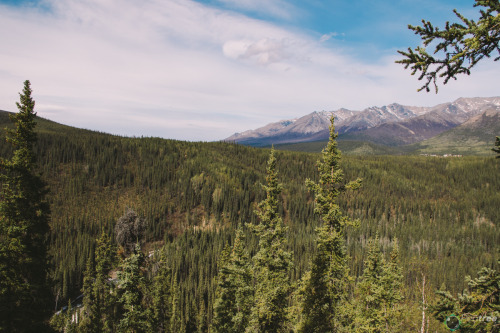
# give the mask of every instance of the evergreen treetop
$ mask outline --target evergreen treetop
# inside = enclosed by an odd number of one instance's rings
[[[302,315],[302,321],[299,326],[299,332],[331,332],[339,330],[341,325],[339,318],[341,303],[346,300],[349,275],[344,237],[346,227],[356,223],[343,214],[338,203],[338,196],[349,189],[358,189],[362,183],[360,179],[344,184],[343,173],[340,164],[341,154],[337,146],[333,114],[331,120],[329,141],[322,154],[322,158],[317,164],[319,175],[319,182],[306,180],[306,184],[315,196],[315,213],[319,215],[323,223],[317,230],[317,251],[312,261],[310,274],[305,275],[303,294]]]
[[[276,167],[276,160],[274,148],[272,148],[267,166],[267,174],[266,178],[267,184],[262,186],[266,191],[266,198],[259,203],[257,213],[260,223],[253,227],[259,239],[258,251],[253,259],[255,291],[254,301],[250,317],[250,324],[246,332],[281,332],[286,330],[287,306],[290,293],[289,272],[292,266],[292,255],[286,248],[286,236],[287,228],[284,224],[278,210],[279,196],[283,187],[278,181]]]

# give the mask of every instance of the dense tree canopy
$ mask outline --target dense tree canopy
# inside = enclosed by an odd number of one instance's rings
[[[122,297],[125,287],[113,288],[115,328],[125,316],[125,306],[136,310],[136,299],[141,298],[140,313],[129,312],[128,318],[135,318],[156,332],[206,332],[216,317],[217,284],[222,270],[218,260],[226,244],[235,260],[226,272],[236,272],[234,302],[239,310],[232,320],[240,328],[247,326],[249,302],[253,304],[253,288],[249,291],[246,281],[259,270],[250,268],[247,261],[259,251],[259,237],[248,228],[249,224],[259,225],[260,219],[254,208],[267,197],[260,184],[266,182],[266,164],[270,151],[223,143],[192,143],[154,138],[126,138],[70,128],[37,118],[38,141],[34,146],[40,168],[51,189],[48,198],[52,208],[50,250],[56,269],[53,276],[54,300],[59,294],[59,306],[80,295],[82,286],[91,288],[100,255],[98,238],[104,230],[112,244],[118,243],[114,232],[117,219],[132,206],[148,223],[142,235],[145,260],[127,260],[130,278],[139,277],[141,288]],[[342,181],[331,188],[341,192],[335,199],[338,209],[349,219],[362,221],[357,228],[347,228],[344,233],[344,248],[348,277],[337,314],[344,316],[344,310],[356,310],[357,286],[362,280],[368,255],[367,241],[376,234],[380,235],[380,251],[387,264],[394,238],[399,238],[399,261],[403,274],[404,326],[407,332],[422,328],[422,303],[424,293],[426,304],[434,302],[433,289],[444,283],[453,295],[466,287],[463,275],[474,275],[483,266],[495,266],[494,254],[500,241],[496,223],[499,219],[500,183],[497,161],[490,157],[437,158],[422,156],[343,156],[339,165],[347,179],[364,178],[364,185],[361,191],[342,191]],[[288,229],[283,250],[293,254],[293,265],[289,273],[290,289],[294,289],[311,268],[312,259],[318,256],[317,227],[325,223],[320,214],[315,214],[315,191],[306,191],[305,178],[312,178],[312,183],[320,184],[320,175],[314,165],[319,155],[275,151],[276,165],[283,186],[276,212]],[[299,327],[301,298],[295,292],[286,304],[294,311],[285,319],[287,326]],[[2,144],[0,154],[6,159],[15,151],[10,144]],[[126,270],[123,263],[102,277],[109,279]],[[445,325],[431,318],[429,331],[443,330]],[[0,112],[2,126],[9,124],[7,113]],[[422,272],[425,272],[425,288],[421,288]],[[70,311],[82,311],[74,302]],[[84,268],[89,261],[93,264],[87,273]],[[60,319],[67,320],[67,312],[62,311]],[[235,232],[237,225],[244,225],[239,232]],[[401,331],[397,327],[391,327],[391,332]],[[132,322],[123,321],[124,328]]]

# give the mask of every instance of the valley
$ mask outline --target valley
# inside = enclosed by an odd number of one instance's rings
[[[39,158],[39,168],[50,189],[51,220],[50,251],[54,267],[53,278],[56,282],[53,293],[59,295],[59,305],[80,295],[85,264],[95,248],[98,235],[103,231],[114,240],[114,224],[130,207],[147,221],[143,249],[147,252],[164,247],[183,300],[179,315],[182,321],[193,320],[192,310],[211,322],[218,260],[224,247],[233,243],[236,226],[257,223],[256,204],[264,198],[265,169],[269,150],[222,142],[210,143],[176,141],[157,138],[128,138],[73,128],[38,118],[38,141],[35,150]],[[413,325],[418,325],[419,280],[423,271],[427,279],[428,297],[432,300],[433,291],[444,283],[454,294],[465,287],[464,276],[475,274],[483,266],[495,266],[495,258],[500,240],[498,231],[500,192],[497,161],[492,157],[469,156],[436,159],[423,156],[389,156],[377,145],[352,143],[352,149],[378,149],[384,156],[359,156],[346,154],[341,160],[346,179],[362,178],[364,184],[359,191],[341,196],[339,200],[340,207],[349,217],[359,220],[359,227],[348,229],[346,238],[350,270],[355,280],[362,275],[369,237],[380,237],[382,250],[387,256],[393,239],[398,238],[404,275],[404,291],[409,312],[407,319]],[[315,252],[315,229],[321,223],[313,211],[312,194],[305,187],[306,178],[317,179],[315,164],[320,154],[285,151],[277,151],[276,156],[279,181],[283,184],[283,194],[279,209],[289,229],[287,247],[294,255],[294,267],[290,274],[291,281],[298,281],[309,268],[310,260]],[[256,252],[257,241],[254,234],[245,228],[249,254]],[[0,114],[0,127],[8,126],[7,112]],[[10,154],[9,146],[2,143],[0,150],[3,157]],[[472,124],[482,123],[481,117]]]

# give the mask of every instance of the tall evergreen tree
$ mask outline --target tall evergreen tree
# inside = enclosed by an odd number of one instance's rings
[[[403,277],[398,263],[399,251],[397,240],[395,240],[393,250],[388,261],[384,260],[383,255],[380,249],[380,244],[378,234],[375,240],[371,239],[368,245],[368,253],[364,265],[363,275],[357,287],[357,296],[355,302],[357,306],[356,316],[353,324],[355,332],[372,332],[376,333],[397,331],[398,319],[401,319],[402,283]]]
[[[245,249],[245,239],[241,223],[239,227],[236,231],[236,235],[232,251],[230,257],[233,285],[235,286],[235,303],[236,315],[232,318],[233,330],[235,332],[244,332],[249,323],[250,315],[253,302],[253,295],[252,276],[250,259]]]
[[[382,316],[385,332],[396,331],[397,324],[399,325],[403,315],[403,305],[402,303],[404,298],[403,293],[403,273],[400,264],[400,259],[399,244],[396,238],[393,243],[393,248],[390,254],[390,258],[385,264],[381,283],[383,287],[383,294]]]
[[[137,244],[134,253],[124,260],[121,270],[118,274],[119,288],[121,292],[120,301],[123,307],[123,312],[122,317],[119,323],[119,328],[121,332],[148,332],[150,328],[147,319],[147,313],[143,301],[145,286],[145,278],[142,270],[145,259],[139,244]]]
[[[216,290],[217,297],[214,303],[214,313],[213,326],[214,332],[240,333],[244,332],[248,324],[253,297],[252,282],[252,277],[249,257],[244,248],[244,236],[241,224],[236,231],[236,237],[232,249],[228,246],[223,250],[221,258],[219,262],[220,267],[219,271],[217,291]]]
[[[355,321],[355,330],[361,332],[381,332],[382,322],[381,314],[383,287],[381,281],[383,275],[384,265],[384,260],[380,248],[378,234],[375,239],[370,239],[368,243],[368,252],[364,264],[364,268],[362,278],[357,287],[356,304],[357,302],[357,311]]]
[[[33,147],[37,139],[35,131],[36,121],[35,102],[31,96],[32,92],[29,81],[25,81],[23,92],[20,96],[20,101],[17,105],[19,112],[9,116],[15,127],[7,130],[7,142],[13,145],[14,153],[10,160],[0,160],[0,182],[1,186],[0,205],[0,331],[11,332],[43,331],[45,326],[44,322],[51,308],[50,303],[50,289],[48,281],[47,235],[49,231],[49,206],[45,198],[47,192],[46,187],[40,176],[36,172],[36,158]]]
[[[232,285],[229,259],[231,250],[231,247],[227,244],[222,252],[218,262],[218,272],[217,281],[218,279],[216,294],[216,299],[214,302],[214,316],[212,324],[214,332],[230,332],[232,328],[232,319],[235,315],[235,287]]]
[[[172,294],[170,287],[172,278],[171,269],[168,264],[165,250],[162,248],[158,261],[156,274],[153,278],[152,293],[152,301],[150,309],[151,323],[152,331],[161,333],[166,332],[170,332],[170,326]]]
[[[286,250],[286,235],[287,229],[279,213],[278,205],[282,187],[277,178],[275,153],[273,147],[268,161],[266,183],[263,187],[266,191],[266,198],[258,204],[257,214],[261,223],[253,227],[259,239],[258,251],[253,259],[254,263],[253,267],[254,271],[255,289],[254,302],[251,312],[250,324],[246,332],[281,332],[286,330],[288,301],[290,290],[289,272],[292,266],[292,254]]]
[[[321,217],[323,225],[317,229],[317,250],[312,262],[310,273],[305,275],[302,311],[302,322],[299,328],[301,332],[312,333],[316,332],[320,333],[337,331],[339,327],[337,320],[339,315],[338,307],[346,296],[347,283],[349,279],[347,259],[344,236],[346,227],[355,223],[343,214],[338,204],[338,196],[348,189],[357,189],[360,185],[360,179],[347,184],[343,184],[343,172],[340,166],[341,154],[337,146],[334,119],[332,115],[331,120],[329,141],[322,154],[322,159],[318,161],[319,182],[306,181],[307,186],[315,195],[315,213]]]
[[[170,324],[170,332],[184,332],[181,312],[181,305],[179,285],[177,281],[177,277],[175,272],[173,276],[172,293],[172,298]]]
[[[84,276],[83,295],[83,308],[80,326],[83,331],[88,332],[111,332],[115,331],[117,318],[116,313],[116,292],[109,280],[109,273],[116,261],[116,249],[113,245],[108,235],[103,231],[97,242],[95,254],[95,264],[93,264],[92,259],[89,258]]]

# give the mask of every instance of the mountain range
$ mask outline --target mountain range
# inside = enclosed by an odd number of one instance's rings
[[[395,103],[380,107],[370,107],[360,111],[349,110],[344,108],[334,111],[316,111],[302,117],[269,124],[257,129],[234,134],[224,140],[252,146],[263,146],[323,141],[328,139],[330,116],[334,114],[336,130],[339,134],[339,140],[362,141],[392,147],[416,144],[435,137],[459,126],[479,115],[486,114],[486,118],[493,122],[500,121],[495,115],[500,112],[500,97],[491,97],[487,98],[477,97],[475,98],[459,98],[453,102],[445,103],[430,107],[405,106]],[[466,130],[463,134],[472,132]],[[495,136],[500,134],[494,131]],[[479,130],[475,127],[475,131]]]

